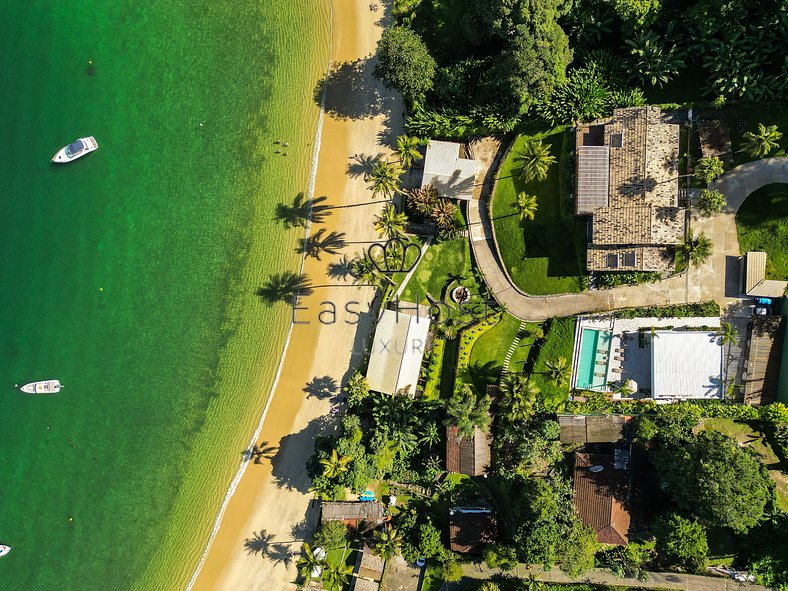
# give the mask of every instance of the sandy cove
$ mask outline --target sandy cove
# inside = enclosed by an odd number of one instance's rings
[[[328,377],[340,384],[361,360],[370,325],[368,316],[358,325],[346,323],[356,319],[343,311],[347,302],[358,301],[354,309],[365,310],[374,294],[371,288],[358,289],[327,275],[328,265],[341,257],[324,253],[319,260],[310,257],[305,260],[305,274],[314,287],[313,293],[302,299],[296,319],[310,324],[295,324],[280,379],[268,409],[258,443],[268,451],[258,464],[250,463],[228,505],[222,521],[193,587],[195,591],[220,590],[276,590],[294,588],[297,572],[288,551],[298,551],[302,541],[314,525],[314,511],[310,511],[309,481],[304,464],[312,453],[315,435],[333,430],[330,408],[332,396],[315,395],[304,391],[310,381]],[[375,238],[372,219],[382,206],[374,201],[360,174],[348,174],[356,155],[373,156],[386,151],[401,130],[402,112],[401,102],[371,77],[372,66],[366,59],[373,54],[382,30],[383,10],[370,12],[368,0],[332,0],[333,14],[332,41],[332,61],[335,67],[358,60],[358,68],[343,68],[341,80],[328,88],[314,195],[328,198],[322,203],[338,207],[311,229],[344,232],[348,245],[345,251],[349,258]],[[337,314],[335,324],[321,324],[317,316],[325,300],[336,304]]]

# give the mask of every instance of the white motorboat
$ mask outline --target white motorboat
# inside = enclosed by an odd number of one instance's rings
[[[46,380],[42,381],[39,381],[26,384],[21,387],[17,385],[22,392],[33,394],[51,394],[59,392],[62,387],[61,383],[57,380]]]
[[[93,135],[85,138],[81,138],[66,146],[57,152],[51,161],[55,163],[65,163],[70,162],[98,149],[98,145]]]
[[[0,557],[7,555],[11,550],[11,547],[6,545],[0,545]]]

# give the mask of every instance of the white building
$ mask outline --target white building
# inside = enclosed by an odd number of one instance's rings
[[[444,197],[456,199],[470,200],[473,194],[478,166],[477,161],[463,158],[462,146],[458,143],[434,140],[430,140],[426,152],[424,163],[424,169],[421,186],[433,185]]]
[[[651,341],[651,395],[657,401],[668,401],[685,399],[714,399],[721,398],[723,394],[723,357],[724,349],[721,343],[721,338],[717,333],[701,331],[656,331]]]
[[[424,313],[412,314],[415,310],[387,310],[383,312],[376,328],[366,376],[371,390],[388,394],[393,394],[404,391],[415,392],[430,325],[429,315]]]

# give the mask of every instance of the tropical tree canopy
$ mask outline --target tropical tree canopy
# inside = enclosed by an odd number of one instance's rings
[[[403,213],[398,212],[393,203],[385,206],[383,210],[375,219],[374,226],[379,236],[384,236],[389,239],[405,237],[405,228],[408,221],[407,216]]]
[[[419,148],[422,144],[421,140],[416,137],[405,135],[397,137],[397,154],[403,168],[410,168],[415,161],[422,158]]]
[[[745,132],[743,136],[743,150],[747,151],[750,156],[754,158],[762,158],[768,156],[771,151],[779,147],[779,141],[782,137],[783,133],[779,131],[777,125],[766,126],[759,122],[757,132]]]
[[[724,164],[719,157],[713,156],[699,159],[695,168],[695,177],[706,183],[709,183],[721,176],[724,172]]]
[[[450,400],[447,407],[447,418],[445,422],[446,426],[457,426],[460,439],[473,437],[476,427],[486,431],[491,421],[490,413],[491,399],[488,395],[477,397],[468,384],[463,384],[462,388],[458,389]]]
[[[389,162],[381,157],[378,157],[371,163],[369,171],[365,175],[365,179],[368,183],[368,187],[372,192],[375,197],[382,195],[390,199],[394,194],[402,193],[400,186],[400,178],[403,172],[398,162]]]
[[[546,179],[551,165],[555,163],[556,159],[550,152],[550,147],[543,144],[542,140],[532,140],[525,144],[520,160],[522,163],[522,174],[523,180],[527,183],[535,180],[540,181]]]
[[[529,220],[533,220],[538,209],[538,205],[536,196],[526,194],[525,192],[519,192],[517,198],[515,205],[517,209],[520,221]]]
[[[713,244],[709,238],[708,239],[702,231],[696,238],[690,229],[687,235],[684,247],[684,253],[687,259],[692,265],[697,267],[705,262],[711,255],[713,251]]]
[[[398,91],[408,100],[417,100],[432,88],[436,67],[436,62],[429,52],[421,37],[410,28],[399,26],[393,26],[384,30],[378,45],[378,61],[373,74],[389,88]]]
[[[656,546],[659,553],[670,562],[699,571],[705,567],[709,550],[705,528],[700,523],[685,518],[676,514],[669,514],[658,519],[654,526],[657,540]]]
[[[386,527],[382,529],[376,530],[373,534],[373,552],[386,560],[388,560],[399,554],[403,541],[403,537],[398,530],[392,527]]]
[[[716,431],[703,431],[698,435],[685,440],[675,439],[663,443],[653,454],[653,462],[658,471],[663,488],[673,497],[680,509],[697,516],[710,526],[728,527],[737,532],[745,532],[757,524],[763,516],[766,505],[773,498],[773,487],[765,467],[749,448],[741,448],[736,441]]]
[[[707,215],[711,215],[715,213],[719,213],[727,203],[725,196],[719,190],[701,189],[698,199],[698,208]]]

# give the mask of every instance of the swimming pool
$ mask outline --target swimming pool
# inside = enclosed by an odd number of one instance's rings
[[[606,386],[606,377],[610,354],[610,346],[612,339],[612,332],[595,329],[582,328],[579,356],[577,366],[576,389],[601,390]]]

